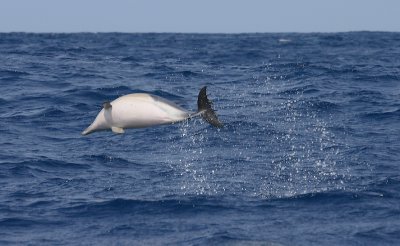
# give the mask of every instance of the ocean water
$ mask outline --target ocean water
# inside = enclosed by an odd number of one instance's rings
[[[46,34],[0,33],[0,245],[400,245],[400,33],[370,32],[349,33],[271,34],[134,34],[112,33]],[[121,136],[108,131],[83,136],[79,135],[94,119],[104,103],[129,93],[144,92],[164,97],[191,111],[197,109],[197,94],[202,86],[207,86],[209,96],[225,128],[217,129],[199,119],[144,129],[131,129]]]

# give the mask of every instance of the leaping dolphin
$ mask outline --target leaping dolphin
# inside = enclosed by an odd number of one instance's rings
[[[206,86],[200,90],[197,103],[198,105],[198,111],[193,113],[188,111],[168,100],[155,95],[144,93],[137,93],[125,95],[118,98],[111,102],[107,102],[103,104],[103,108],[98,114],[93,123],[80,134],[87,135],[94,132],[111,129],[115,133],[121,134],[124,133],[124,129],[135,128],[141,128],[165,124],[169,124],[179,122],[193,117],[200,116],[211,125],[218,128],[223,126],[212,107],[212,102],[207,98]]]

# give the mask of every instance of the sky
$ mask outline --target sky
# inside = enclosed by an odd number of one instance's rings
[[[333,32],[356,31],[400,31],[400,0],[241,0],[108,0],[0,0],[0,32],[172,32],[195,33],[242,33],[265,32]]]

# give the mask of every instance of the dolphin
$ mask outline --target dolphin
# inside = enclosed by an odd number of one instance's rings
[[[115,133],[122,134],[126,131],[123,129],[136,128],[141,128],[174,123],[186,120],[197,116],[201,116],[206,121],[213,126],[219,128],[223,126],[212,107],[212,103],[207,97],[206,90],[206,86],[204,86],[199,93],[197,102],[198,106],[197,112],[190,112],[184,109],[173,102],[158,96],[145,93],[137,93],[125,95],[118,98],[111,102],[105,102],[102,109],[97,116],[91,125],[84,130],[81,134],[86,135],[97,131],[101,131],[110,129]]]

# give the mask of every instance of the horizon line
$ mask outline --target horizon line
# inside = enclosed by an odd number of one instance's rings
[[[219,34],[235,35],[242,34],[311,34],[318,33],[322,34],[337,33],[350,33],[365,32],[388,33],[400,33],[400,31],[394,31],[372,30],[349,30],[347,31],[304,31],[306,32],[298,31],[286,31],[276,32],[272,31],[258,32],[187,32],[157,31],[139,32],[119,31],[73,31],[69,32],[59,31],[0,31],[1,34],[13,34],[17,33],[34,34],[104,34],[110,33],[127,34],[198,34],[200,35]]]

